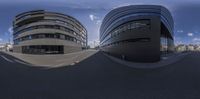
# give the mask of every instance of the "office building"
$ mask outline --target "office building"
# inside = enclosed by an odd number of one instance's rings
[[[13,37],[14,43],[13,50],[14,52],[30,54],[62,54],[80,51],[86,48],[87,46],[87,32],[83,25],[77,20],[74,18],[68,15],[63,14],[54,12],[50,12],[43,10],[34,10],[36,11],[31,11],[22,13],[16,16],[14,21],[13,22],[13,32],[14,30]]]
[[[100,30],[100,47],[101,51],[102,51],[109,54],[129,61],[144,62],[154,62],[159,61],[161,56],[165,56],[169,54],[174,52],[174,41],[173,36],[174,24],[173,19],[169,10],[162,6],[154,5],[132,5],[130,6],[126,6],[118,8],[115,9],[109,12],[105,17],[102,23]]]

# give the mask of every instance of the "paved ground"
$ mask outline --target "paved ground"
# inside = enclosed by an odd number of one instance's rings
[[[66,54],[47,55],[37,55],[25,54],[9,52],[4,52],[6,53],[26,62],[33,65],[34,66],[46,67],[53,68],[60,67],[68,65],[74,65],[72,64],[77,63],[84,60],[85,59],[86,59],[91,56],[97,52],[98,52],[98,50],[94,50],[90,49],[89,50],[85,50],[77,52]]]
[[[167,66],[155,69],[136,69],[129,67],[121,65],[118,63],[114,62],[105,56],[100,52],[99,52],[94,55],[79,63],[74,66],[57,68],[51,69],[30,67],[20,63],[16,62],[14,58],[10,56],[0,53],[0,99],[200,99],[200,53],[192,53],[186,57],[174,63]]]
[[[165,67],[167,65],[169,65],[175,63],[185,57],[189,54],[190,54],[190,52],[186,52],[184,53],[175,53],[172,55],[165,56],[161,57],[161,60],[157,62],[149,63],[144,63],[132,62],[128,61],[118,58],[116,58],[116,57],[105,54],[103,55],[105,55],[111,59],[112,60],[120,64],[122,64],[129,67],[140,69],[152,69],[156,68]]]

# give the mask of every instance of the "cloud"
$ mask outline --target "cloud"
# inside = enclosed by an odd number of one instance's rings
[[[187,35],[191,37],[193,36],[193,33],[189,32]]]
[[[90,14],[89,17],[91,21],[95,22],[95,24],[100,25],[102,21],[103,20],[99,19],[101,18],[93,14]]]
[[[3,41],[2,37],[1,39],[0,37],[0,42]]]
[[[183,42],[181,41],[175,41],[175,44],[179,45],[177,44],[183,44]]]
[[[97,46],[99,46],[100,42],[99,40],[92,40],[94,41],[89,41],[88,44],[91,48],[93,48]]]
[[[130,6],[132,4],[128,3],[124,3],[113,7],[113,9],[114,9],[125,6]]]
[[[136,1],[138,2],[128,2],[124,3],[120,2],[119,3],[118,5],[115,5],[111,8],[114,9],[121,7],[135,5],[145,5],[147,3]]]
[[[9,27],[8,30],[8,31],[10,34],[11,36],[13,33],[13,27]]]
[[[101,20],[97,20],[96,23],[97,24],[101,24],[103,22]]]
[[[11,25],[9,28],[8,27],[6,32],[4,32],[3,38],[0,39],[0,41],[5,43],[8,42],[13,43],[13,27]]]
[[[89,16],[92,21],[94,21],[97,17],[95,15],[91,14]]]
[[[181,30],[177,30],[178,33],[183,33],[185,31]]]
[[[195,42],[200,41],[200,38],[194,38],[191,40]]]

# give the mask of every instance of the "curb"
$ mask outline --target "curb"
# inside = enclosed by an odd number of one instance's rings
[[[113,61],[118,63],[132,68],[141,69],[153,69],[162,67],[167,66],[176,62],[182,59],[191,53],[178,53],[172,56],[167,57],[167,59],[165,56],[165,59],[161,59],[159,62],[151,63],[139,63],[128,61],[123,60],[115,57],[113,56],[111,56],[105,53],[102,53]]]

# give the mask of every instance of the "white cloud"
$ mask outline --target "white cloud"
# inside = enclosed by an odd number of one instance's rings
[[[183,33],[183,30],[177,30],[178,33]]]
[[[95,15],[91,14],[89,16],[92,21],[94,21],[97,17]]]
[[[183,42],[181,41],[175,41],[176,46],[178,44],[183,44]]]
[[[13,27],[9,27],[8,30],[8,31],[10,34],[11,36],[13,33]]]
[[[95,22],[95,24],[100,25],[102,21],[101,19],[93,14],[90,14],[89,16],[90,20]]]
[[[193,33],[189,32],[187,35],[191,37],[192,35],[193,37]]]
[[[122,4],[121,4],[113,7],[113,9],[125,6],[130,6],[132,4],[126,3]]]
[[[93,48],[97,46],[99,46],[100,42],[99,40],[92,40],[94,41],[89,41],[88,44],[91,48]]]
[[[7,43],[8,43],[8,42],[12,44],[13,42],[13,27],[11,25],[7,30],[7,31],[3,33],[3,35],[4,33],[3,38],[0,38],[0,42]]]
[[[97,25],[98,23],[98,25],[102,23],[102,21],[101,20],[97,20],[96,23]]]
[[[115,9],[121,7],[133,5],[145,5],[145,3],[137,2],[138,3],[134,2],[136,3],[123,3],[113,7],[112,9]]]
[[[191,40],[195,42],[200,41],[200,38],[194,38]]]

